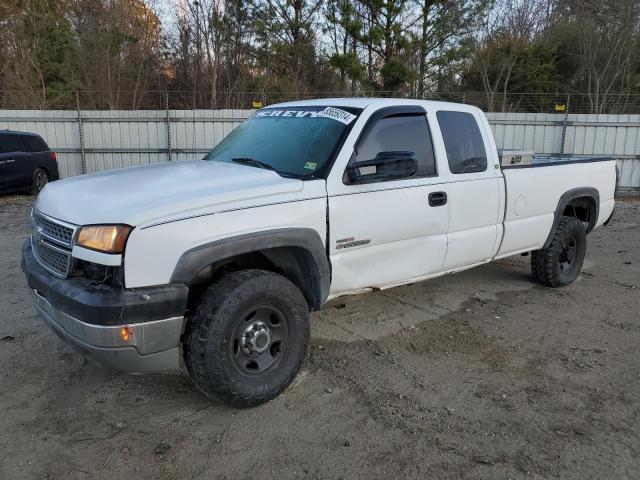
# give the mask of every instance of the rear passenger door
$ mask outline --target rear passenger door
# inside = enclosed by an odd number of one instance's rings
[[[345,168],[333,169],[337,177],[328,182],[329,230],[329,252],[333,271],[331,293],[335,294],[370,287],[387,286],[408,281],[441,271],[446,254],[449,211],[444,188],[438,175],[431,135],[425,109],[419,107],[384,107],[372,114],[354,146],[353,153]],[[366,181],[353,183],[348,177],[349,166],[394,152],[412,155],[417,160],[417,171],[410,177],[399,179],[385,179],[384,174],[372,168]]]
[[[39,167],[45,169],[50,176],[51,174],[51,161],[49,153],[49,149],[45,142],[38,136],[34,135],[25,135],[21,137],[26,151],[30,155],[24,158],[24,164],[22,168],[23,174],[23,184],[31,184],[33,181],[34,170]]]
[[[483,128],[481,114],[474,109],[469,111],[455,111],[439,110],[435,113],[440,131],[449,171],[448,195],[450,216],[447,236],[448,245],[445,263],[445,270],[451,270],[480,263],[491,259],[497,250],[502,233],[501,207],[503,186],[501,177],[496,173],[496,161],[489,135]]]
[[[25,152],[25,148],[20,136],[13,134],[0,134],[0,189],[4,190],[21,186],[21,182],[23,162],[29,155]]]

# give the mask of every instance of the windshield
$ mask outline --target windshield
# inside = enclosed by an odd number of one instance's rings
[[[317,176],[331,160],[334,153],[341,144],[361,110],[352,108],[341,108],[322,106],[307,107],[266,108],[258,111],[221,141],[204,159],[230,163],[236,163],[254,167],[272,169],[284,176],[307,177]]]

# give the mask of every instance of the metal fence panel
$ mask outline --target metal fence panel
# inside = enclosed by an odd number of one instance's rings
[[[540,154],[551,154],[560,152],[562,133],[562,122],[564,115],[538,113],[488,113],[487,116],[492,127],[498,148],[532,150]]]
[[[523,113],[489,113],[487,115],[495,135],[498,148],[530,150],[540,154],[562,154],[608,156],[615,157],[620,168],[620,186],[640,188],[640,115],[622,114],[572,114],[568,115],[558,114]],[[565,133],[564,150],[562,144],[563,129]]]
[[[170,161],[176,161],[200,158],[251,114],[251,110],[153,110],[131,111],[34,111],[0,110],[0,128],[39,133],[59,155],[60,172],[63,177],[112,169]],[[502,113],[495,112],[487,114],[499,148],[531,150],[539,154],[592,155],[603,155],[615,157],[621,167],[620,185],[624,187],[640,187],[640,115],[613,115],[522,113]]]
[[[172,147],[176,154],[176,159],[180,160],[189,159],[200,158],[227,135],[245,119],[251,114],[251,110],[177,110],[170,112]]]

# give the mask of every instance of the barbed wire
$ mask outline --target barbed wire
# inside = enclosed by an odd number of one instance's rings
[[[601,113],[640,114],[640,94],[611,94],[598,96],[582,93],[551,93],[523,92],[502,94],[473,91],[433,91],[419,97],[411,92],[368,90],[338,90],[285,92],[274,90],[246,90],[207,92],[200,91],[170,90],[120,91],[106,90],[62,90],[46,93],[30,90],[0,90],[0,109],[23,110],[45,109],[74,110],[152,110],[179,109],[183,110],[204,109],[251,109],[286,101],[338,97],[378,97],[419,98],[471,104],[489,112],[521,112],[575,114],[580,113]]]

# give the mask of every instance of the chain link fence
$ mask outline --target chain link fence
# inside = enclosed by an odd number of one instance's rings
[[[319,91],[315,92],[299,91],[208,91],[62,91],[46,92],[11,90],[0,90],[0,109],[29,110],[139,110],[250,109],[293,100],[340,97],[385,97],[418,98],[408,93],[385,91]],[[583,114],[640,114],[640,94],[622,94],[594,95],[575,93],[568,94],[552,93],[497,93],[452,91],[436,92],[425,94],[424,99],[465,103],[477,106],[487,112]]]

